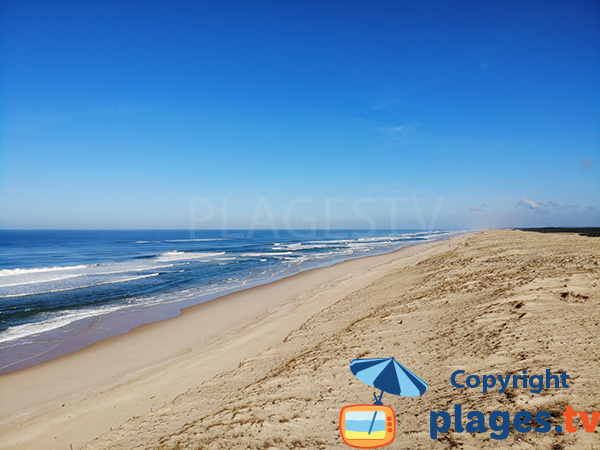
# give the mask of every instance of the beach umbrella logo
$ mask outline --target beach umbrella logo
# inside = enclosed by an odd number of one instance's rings
[[[424,394],[428,387],[427,383],[415,374],[399,363],[393,358],[354,359],[350,364],[350,368],[353,374],[361,381],[381,391],[378,398],[377,393],[373,394],[375,400],[372,405],[351,405],[343,407],[340,416],[340,432],[343,440],[347,445],[358,448],[376,448],[388,445],[394,440],[396,427],[394,410],[390,407],[382,404],[383,393],[409,397],[416,397]]]

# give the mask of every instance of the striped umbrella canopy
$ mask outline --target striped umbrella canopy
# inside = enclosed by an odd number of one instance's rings
[[[405,367],[399,363],[393,358],[356,359],[351,362],[350,367],[353,374],[361,381],[382,391],[379,401],[379,403],[384,392],[396,395],[412,397],[423,395],[428,387],[427,383]]]

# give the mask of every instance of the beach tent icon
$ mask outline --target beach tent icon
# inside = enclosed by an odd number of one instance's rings
[[[350,367],[353,374],[361,381],[381,391],[379,397],[374,393],[375,402],[371,405],[355,405],[345,406],[340,413],[340,430],[342,438],[347,445],[358,448],[376,448],[388,445],[395,439],[395,417],[393,409],[384,405],[381,401],[384,392],[401,396],[416,397],[424,394],[428,387],[427,383],[415,374],[399,363],[393,358],[356,359],[351,362]]]

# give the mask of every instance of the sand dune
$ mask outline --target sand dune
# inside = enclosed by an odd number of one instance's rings
[[[359,382],[348,369],[353,358],[393,356],[430,383],[429,391],[420,398],[384,397],[385,402],[396,410],[399,431],[392,448],[589,448],[599,445],[599,432],[591,433],[511,433],[504,441],[493,441],[488,434],[445,433],[435,442],[428,435],[430,410],[450,410],[455,403],[461,403],[465,412],[503,410],[511,412],[549,410],[553,425],[565,423],[561,414],[567,405],[586,411],[600,409],[599,313],[600,295],[599,278],[600,240],[572,235],[544,235],[514,231],[491,231],[454,238],[441,253],[405,264],[384,277],[357,290],[315,316],[287,336],[283,342],[242,363],[236,370],[221,374],[176,399],[172,404],[151,414],[131,420],[112,433],[103,436],[85,448],[205,448],[209,449],[278,448],[343,448],[338,429],[338,411],[346,404],[369,403],[373,389]],[[451,388],[449,375],[459,367],[473,374],[519,374],[524,368],[531,374],[568,371],[571,383],[570,389],[548,389],[536,394],[523,389],[509,389],[503,394],[482,394],[480,390]]]

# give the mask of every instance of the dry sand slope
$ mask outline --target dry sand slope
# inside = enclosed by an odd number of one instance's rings
[[[307,321],[303,326],[289,334],[285,341],[242,363],[236,370],[222,374],[178,397],[174,402],[153,413],[133,419],[88,445],[87,449],[122,448],[259,449],[320,448],[346,448],[339,435],[338,416],[342,405],[371,402],[374,389],[357,380],[349,370],[350,360],[363,357],[394,357],[429,383],[429,389],[423,397],[408,398],[384,395],[383,402],[396,410],[398,430],[395,442],[389,448],[514,448],[583,449],[600,448],[600,427],[592,434],[580,429],[577,433],[511,433],[506,440],[494,441],[489,435],[449,432],[434,441],[429,438],[429,410],[451,410],[455,403],[462,403],[464,413],[478,409],[488,416],[492,410],[521,411],[550,410],[553,424],[564,424],[562,412],[568,404],[583,411],[600,410],[599,324],[600,320],[600,239],[579,236],[512,231],[489,231],[465,235],[451,241],[448,250],[390,274],[348,296]],[[449,384],[452,371],[463,368],[469,374],[520,374],[524,368],[531,374],[543,374],[548,367],[554,372],[568,371],[571,385],[570,389],[547,389],[536,395],[522,388],[484,395],[480,389],[455,389]]]

